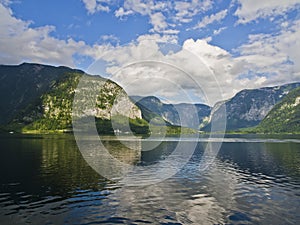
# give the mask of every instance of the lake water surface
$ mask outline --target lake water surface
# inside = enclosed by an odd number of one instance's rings
[[[77,146],[73,135],[0,135],[0,224],[300,224],[300,137],[294,136],[278,137],[236,136],[226,137],[218,154],[214,161],[206,171],[199,171],[199,163],[203,154],[207,139],[203,139],[196,143],[196,149],[190,160],[180,171],[170,178],[156,184],[145,186],[126,186],[121,182],[108,180],[97,173],[87,164]],[[112,138],[107,137],[103,142],[113,156],[125,163],[139,167],[153,166],[167,158],[178,143],[175,137],[161,143],[152,151],[131,150]],[[127,140],[135,146],[143,146],[143,140]]]

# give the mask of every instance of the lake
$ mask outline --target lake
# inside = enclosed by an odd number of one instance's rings
[[[300,136],[257,136],[253,135],[239,136],[234,135],[226,137],[218,153],[215,158],[206,170],[199,169],[199,165],[204,154],[208,141],[205,137],[198,141],[186,139],[183,146],[187,152],[190,145],[194,146],[195,150],[188,161],[175,175],[150,185],[129,185],[117,179],[109,180],[93,170],[83,157],[77,146],[73,136],[69,134],[53,135],[33,135],[1,134],[0,142],[0,224],[299,224],[300,218]],[[111,137],[105,137],[102,142],[113,156],[124,163],[139,168],[155,167],[172,155],[172,151],[178,144],[178,139],[170,138],[160,143],[156,140],[148,141],[139,139],[135,140],[126,140],[125,136],[123,141],[128,143],[129,147]],[[152,176],[138,176],[137,183],[143,184],[144,180],[151,183]],[[158,143],[154,150],[142,151],[147,144]],[[135,146],[134,150],[130,150],[130,145]],[[160,171],[169,171],[170,167]],[[131,174],[130,179],[135,179]]]

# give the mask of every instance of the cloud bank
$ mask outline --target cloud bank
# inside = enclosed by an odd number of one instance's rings
[[[17,18],[9,7],[9,1],[1,1],[0,6],[0,64],[18,64],[24,61],[76,67],[76,56],[89,57],[96,61],[100,59],[102,68],[99,72],[106,71],[105,75],[114,79],[127,89],[130,94],[139,95],[149,94],[153,90],[157,91],[157,95],[175,102],[183,101],[184,91],[191,96],[191,101],[198,102],[205,102],[211,105],[218,101],[229,98],[242,89],[276,85],[300,80],[300,20],[277,20],[277,31],[272,33],[250,33],[246,42],[230,51],[211,43],[211,38],[205,39],[187,38],[181,42],[177,42],[180,31],[175,28],[181,24],[191,23],[196,14],[210,10],[213,5],[213,1],[178,1],[174,3],[162,1],[148,1],[134,0],[126,1],[113,9],[111,5],[113,1],[84,0],[83,2],[89,14],[113,11],[114,15],[119,18],[139,14],[147,17],[153,28],[146,34],[139,35],[127,45],[119,45],[120,39],[113,35],[104,35],[100,37],[103,43],[88,44],[84,41],[77,41],[71,38],[65,39],[60,39],[53,36],[56,27],[49,25],[32,28],[32,21],[25,21]],[[239,5],[233,14],[237,17],[238,23],[245,24],[263,18],[271,19],[275,16],[282,16],[286,11],[298,9],[298,2],[293,0],[281,2],[275,1],[267,1],[249,5],[248,1],[238,0]],[[230,10],[225,9],[204,17],[195,24],[199,28],[203,28],[211,24],[221,22],[225,17],[229,16]],[[214,33],[218,34],[228,27],[222,27],[218,29],[214,29]],[[173,14],[169,17],[167,11],[173,9]]]

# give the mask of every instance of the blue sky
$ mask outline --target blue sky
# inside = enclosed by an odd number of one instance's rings
[[[169,97],[171,101],[183,101],[178,93],[170,91],[171,86],[166,84],[167,81],[176,83],[191,96],[192,101],[205,101],[211,104],[219,100],[233,96],[238,90],[286,83],[300,80],[300,0],[279,1],[275,0],[227,0],[223,1],[199,0],[164,1],[142,0],[60,0],[44,1],[0,0],[0,52],[0,64],[18,64],[25,61],[55,65],[64,65],[99,74],[117,81],[131,94],[149,95],[151,90],[161,90],[154,94],[164,97]],[[143,60],[156,60],[170,64],[169,68],[142,64]],[[164,80],[164,87],[149,81],[155,77],[154,73],[160,73]],[[143,88],[128,84],[135,78],[149,87],[148,93]],[[160,43],[168,43],[174,51],[165,52]],[[199,89],[206,93],[206,97],[196,94]],[[184,77],[180,71],[184,71],[193,82]],[[220,95],[212,86],[213,82],[220,91]],[[125,66],[138,61],[139,65]]]

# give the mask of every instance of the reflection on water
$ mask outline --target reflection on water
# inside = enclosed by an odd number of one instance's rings
[[[116,159],[122,162],[127,164],[136,165],[141,159],[141,152],[142,144],[140,140],[131,141],[127,141],[125,146],[120,142],[116,140],[111,140],[109,141],[103,141],[103,144],[110,154]]]
[[[71,135],[47,136],[2,136],[0,138],[0,224],[100,224],[220,224],[296,224],[300,219],[300,144],[295,141],[281,142],[271,140],[246,142],[245,139],[228,139],[223,144],[216,159],[209,169],[204,172],[199,172],[199,163],[203,155],[206,143],[200,141],[191,159],[176,175],[164,181],[154,185],[137,187],[123,186],[119,181],[112,182],[100,176],[85,162]],[[110,154],[123,163],[140,167],[154,166],[167,158],[178,144],[175,139],[161,143],[154,151],[142,151],[144,140],[128,140],[125,144],[108,138],[103,142]]]

